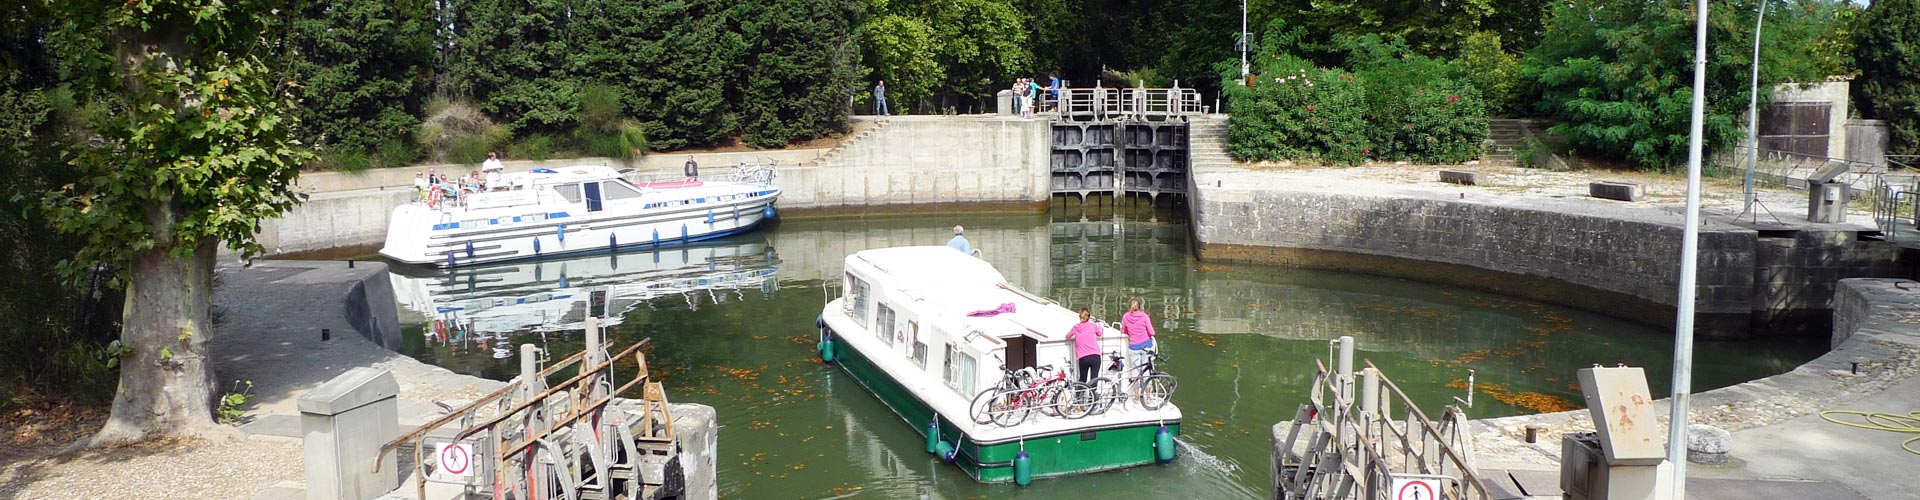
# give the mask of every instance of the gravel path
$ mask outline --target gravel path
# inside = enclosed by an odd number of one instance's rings
[[[28,460],[0,467],[0,499],[65,499],[180,498],[210,499],[255,498],[268,487],[282,481],[299,481],[303,473],[299,440],[289,438],[255,436],[184,441],[163,441]]]

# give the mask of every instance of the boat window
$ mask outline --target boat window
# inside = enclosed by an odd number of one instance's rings
[[[614,200],[639,197],[642,193],[631,187],[621,183],[613,181],[607,181],[602,183],[602,187],[603,193],[606,199]]]
[[[869,294],[868,285],[863,281],[849,274],[848,278],[851,284],[850,289],[853,291],[850,303],[853,305],[853,316],[862,324],[866,324],[868,316],[867,309],[867,303]]]
[[[918,325],[917,321],[909,321],[907,324],[907,335],[908,341],[911,346],[911,355],[913,360],[917,366],[923,369],[926,367],[927,355],[927,346],[924,340],[920,338]]]
[[[977,360],[971,355],[960,350],[958,344],[948,344],[946,349],[947,369],[945,373],[945,383],[964,397],[970,397],[974,394],[976,375]]]
[[[883,304],[878,307],[877,318],[872,330],[886,345],[890,346],[894,345],[897,327],[895,320],[896,316],[894,310],[887,305]]]
[[[563,184],[553,186],[554,190],[569,203],[578,203],[582,201],[581,189],[578,184]]]

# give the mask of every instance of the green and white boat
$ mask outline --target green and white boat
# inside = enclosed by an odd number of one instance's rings
[[[928,452],[951,461],[979,482],[998,483],[1110,470],[1173,460],[1182,414],[1171,402],[1149,410],[1136,401],[1115,403],[1103,411],[1074,418],[1052,411],[1023,411],[1011,422],[976,421],[980,394],[1002,384],[1004,370],[1045,366],[1072,371],[1072,344],[1065,336],[1078,320],[1077,313],[1007,282],[991,264],[945,246],[868,249],[846,257],[843,294],[826,304],[818,322],[821,329],[820,356],[844,370],[926,438]],[[1125,352],[1126,337],[1110,325],[1103,325],[1102,352],[1113,354]]]

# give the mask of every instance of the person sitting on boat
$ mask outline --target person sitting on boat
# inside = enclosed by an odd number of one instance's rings
[[[946,245],[965,254],[972,255],[973,251],[969,241],[963,236],[964,228],[957,224],[953,229],[953,237]]]
[[[1079,310],[1079,323],[1075,324],[1068,334],[1068,339],[1073,343],[1078,371],[1078,380],[1083,384],[1089,384],[1098,376],[1102,354],[1098,343],[1103,333],[1100,325],[1091,321],[1090,311],[1084,307]]]
[[[1128,311],[1122,316],[1121,325],[1121,330],[1128,338],[1127,370],[1133,370],[1147,363],[1150,350],[1156,344],[1154,339],[1156,332],[1147,313],[1141,309],[1141,298],[1135,297],[1128,300]]]
[[[426,199],[430,195],[429,190],[430,186],[423,172],[417,170],[413,185],[421,199]]]

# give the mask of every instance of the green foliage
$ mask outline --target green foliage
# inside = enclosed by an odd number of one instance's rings
[[[847,105],[859,74],[859,52],[854,35],[854,19],[861,14],[857,4],[842,0],[793,0],[781,2],[737,2],[731,16],[748,21],[739,26],[749,44],[741,63],[743,75],[752,75],[734,83],[741,98],[737,103],[744,143],[757,147],[781,147],[792,141],[806,140],[846,130]]]
[[[225,424],[239,424],[245,415],[245,405],[251,398],[250,391],[254,384],[249,380],[236,380],[230,391],[220,396],[215,413],[218,422]]]
[[[1350,54],[1347,61],[1356,71],[1366,93],[1366,128],[1371,158],[1383,160],[1406,160],[1423,163],[1458,163],[1478,158],[1482,148],[1481,142],[1489,135],[1485,109],[1477,90],[1465,80],[1465,69],[1446,61],[1413,54],[1396,40],[1391,42],[1370,35],[1348,42]]]
[[[419,120],[418,113],[434,67],[433,5],[425,0],[344,0],[324,2],[297,2],[290,13],[288,41],[278,59],[298,84],[294,91],[301,99],[297,112],[301,125],[294,137],[323,150],[322,163],[339,163],[339,157],[367,158],[370,151],[382,167],[414,158],[393,158],[398,151],[385,146],[392,141],[407,142]],[[355,161],[365,166],[370,161]]]
[[[952,97],[986,99],[1018,77],[1029,76],[1034,58],[1029,44],[1028,17],[1010,0],[928,0],[928,1],[887,3],[875,9],[872,15],[895,15],[916,19],[927,26],[934,41],[932,54],[936,64],[946,72],[939,93]]]
[[[1876,0],[1860,17],[1857,43],[1852,52],[1853,62],[1858,65],[1861,75],[1853,82],[1852,95],[1855,103],[1866,117],[1888,121],[1891,135],[1887,154],[1906,155],[1920,154],[1920,0]]]
[[[392,137],[381,141],[376,147],[372,162],[376,167],[389,168],[405,166],[422,156],[419,147],[406,136]]]
[[[1692,1],[1574,0],[1554,8],[1540,45],[1528,53],[1521,72],[1539,94],[1536,111],[1561,121],[1550,131],[1566,138],[1569,146],[1588,155],[1626,160],[1645,168],[1663,168],[1686,161],[1692,92],[1692,49],[1694,38]],[[1704,141],[1709,153],[1737,141],[1748,94],[1754,5],[1743,2],[1732,7],[1718,2],[1708,26],[1709,40],[1749,40],[1745,43],[1716,43],[1708,55],[1707,115]],[[1810,82],[1823,78],[1809,53],[1823,20],[1770,15],[1762,40],[1760,86],[1764,103],[1772,87],[1784,81]],[[1806,2],[1778,2],[1785,13]]]
[[[568,127],[575,118],[577,83],[567,69],[571,55],[577,52],[569,25],[582,17],[566,15],[573,9],[567,0],[476,0],[455,3],[449,15],[455,28],[448,54],[448,78],[442,81],[452,93],[472,97],[477,105],[516,133],[560,130]]]
[[[539,161],[547,160],[553,156],[556,141],[553,135],[545,133],[535,133],[518,139],[515,143],[508,147],[508,157],[523,158]]]
[[[626,159],[631,159],[644,154],[648,147],[648,142],[643,129],[636,123],[629,120],[621,122],[614,131],[606,131],[583,127],[575,130],[574,139],[582,152],[588,155]]]
[[[358,172],[363,171],[373,166],[373,160],[366,152],[356,149],[341,149],[320,154],[314,165],[321,169],[334,171],[349,172]]]
[[[252,235],[262,219],[278,216],[298,202],[291,187],[299,164],[313,157],[290,133],[296,123],[293,100],[258,54],[273,17],[214,0],[163,3],[71,2],[64,6],[72,10],[56,36],[69,59],[65,71],[74,76],[76,97],[90,111],[84,123],[89,140],[73,142],[69,154],[81,180],[49,192],[42,207],[60,232],[84,237],[88,243],[75,254],[65,269],[77,279],[97,263],[118,267],[140,250],[163,250],[176,259],[189,257],[200,240],[222,241],[248,258],[262,252]],[[169,40],[171,36],[182,36],[195,42],[183,50],[151,52],[126,60],[116,58],[116,42],[137,46]]]
[[[1520,76],[1520,57],[1504,50],[1499,34],[1484,31],[1473,34],[1466,39],[1458,59],[1458,64],[1465,72],[1465,77],[1477,88],[1484,99],[1488,114],[1495,116],[1512,116],[1519,109],[1518,94],[1518,84]]]
[[[713,145],[738,131],[738,123],[727,94],[730,82],[749,77],[737,63],[747,44],[734,20],[727,19],[727,6],[717,2],[656,2],[640,0],[596,0],[580,2],[570,26],[571,49],[566,59],[568,72],[621,88],[623,108],[630,111],[654,146],[663,149]]]
[[[495,124],[485,115],[466,102],[441,97],[433,99],[427,106],[428,117],[420,126],[417,135],[430,162],[479,163],[485,159],[486,154],[505,142],[510,135],[504,127]]]
[[[887,96],[891,110],[894,114],[904,114],[915,109],[917,104],[930,97],[943,79],[944,69],[934,57],[935,41],[930,27],[921,19],[893,14],[872,16],[861,30],[865,37],[862,44],[866,51],[865,62],[871,67],[874,81],[887,81]],[[871,93],[863,93],[865,97],[871,97]]]
[[[1488,131],[1484,108],[1475,89],[1463,79],[1464,70],[1448,62],[1414,54],[1402,43],[1371,36],[1344,42],[1353,71],[1315,68],[1311,62],[1287,51],[1300,47],[1306,31],[1276,21],[1269,26],[1257,57],[1250,87],[1230,86],[1228,150],[1234,157],[1245,160],[1291,160],[1350,165],[1369,159],[1414,161],[1425,163],[1454,163],[1477,158]],[[1222,65],[1224,78],[1238,74],[1238,68]]]

